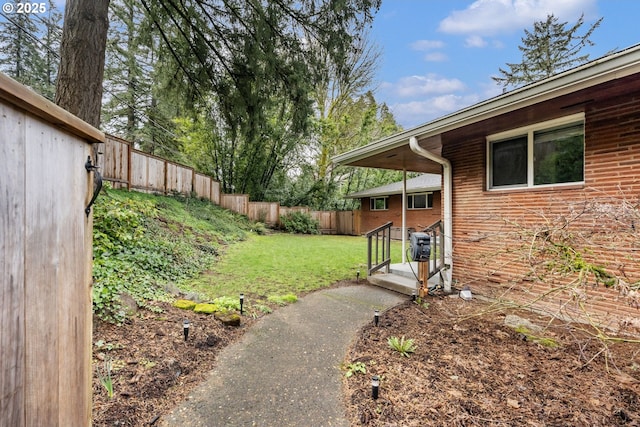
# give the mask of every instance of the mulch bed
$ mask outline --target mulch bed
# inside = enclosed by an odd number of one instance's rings
[[[603,343],[577,326],[557,322],[536,335],[554,339],[561,344],[558,348],[547,347],[505,325],[506,312],[485,312],[489,304],[476,300],[469,302],[449,297],[429,297],[426,306],[408,302],[381,314],[379,327],[369,325],[362,329],[349,351],[344,363],[363,362],[368,373],[344,378],[344,396],[352,426],[640,426],[640,345],[633,343]],[[150,426],[185,399],[213,368],[219,351],[240,337],[257,320],[245,315],[241,327],[225,327],[212,316],[188,314],[192,326],[185,343],[182,325],[185,312],[163,303],[159,313],[144,310],[120,327],[95,320],[93,356],[94,367],[93,426]],[[414,338],[417,349],[408,358],[388,348],[387,339],[392,336]],[[114,398],[109,398],[98,377],[106,360],[111,360],[113,366]],[[550,319],[521,310],[514,314],[545,327]],[[378,400],[371,399],[371,375],[382,377]],[[335,286],[351,286],[356,281],[344,281]]]
[[[141,310],[123,325],[113,325],[94,318],[93,341],[93,400],[92,421],[94,427],[138,427],[156,425],[160,417],[173,409],[180,403],[204,380],[214,368],[218,354],[223,348],[239,339],[264,313],[254,311],[245,314],[239,327],[225,326],[213,316],[184,311],[166,303],[157,303],[155,311]],[[114,396],[110,399],[107,392],[100,382],[100,375],[104,376],[104,363],[111,360]],[[263,300],[267,297],[245,293],[245,300],[249,306],[256,299]],[[334,283],[332,287],[353,286],[357,280],[344,280]],[[183,321],[187,317],[190,321],[188,339],[184,340]],[[279,307],[275,304],[268,304],[274,311]]]
[[[354,375],[343,380],[348,416],[354,426],[640,426],[640,344],[626,342],[603,342],[595,338],[584,326],[554,322],[549,326],[549,319],[527,311],[511,312],[547,329],[535,334],[522,333],[504,324],[506,312],[491,312],[487,303],[476,300],[467,302],[459,298],[441,296],[426,299],[424,306],[408,302],[383,313],[378,328],[371,324],[363,329],[349,351],[345,364],[360,362],[365,364],[367,373]],[[392,336],[411,338],[415,341],[416,351],[406,358],[388,347],[387,339]],[[380,376],[381,382],[378,400],[371,397],[371,378],[374,374]],[[555,349],[535,341],[537,337],[551,338],[561,345]]]
[[[93,335],[93,365],[94,369],[93,390],[93,426],[143,426],[154,425],[160,416],[166,413],[185,398],[207,375],[213,368],[218,354],[222,348],[236,340],[254,323],[255,319],[245,316],[240,327],[226,327],[212,315],[198,314],[178,309],[168,304],[158,304],[162,312],[141,311],[126,323],[118,326],[95,320]],[[101,385],[99,376],[104,374],[104,361],[111,361],[114,397],[109,399],[106,389]],[[187,341],[183,337],[183,318],[189,318],[190,325]]]

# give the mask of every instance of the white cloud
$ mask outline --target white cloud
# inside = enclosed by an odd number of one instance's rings
[[[445,43],[441,41],[435,40],[418,40],[410,44],[411,50],[424,51],[435,49],[440,49],[444,47]]]
[[[549,14],[553,14],[561,20],[572,23],[584,12],[587,19],[596,13],[596,0],[477,0],[465,9],[453,11],[450,15],[440,22],[439,30],[446,33],[461,34],[493,35],[501,33],[507,33],[531,27],[535,21],[544,20]]]
[[[424,59],[429,62],[443,62],[448,60],[448,56],[445,54],[441,52],[431,52],[433,53],[429,53],[424,56]]]
[[[481,48],[487,46],[488,43],[480,36],[476,35],[470,35],[465,41],[465,47],[476,48]]]
[[[419,101],[413,101],[405,103],[397,103],[389,106],[397,121],[407,127],[412,127],[417,126],[469,106],[478,102],[480,98],[476,95],[459,96],[451,94],[448,94]]]
[[[430,62],[442,62],[448,60],[448,56],[441,52],[433,52],[433,50],[441,49],[445,47],[445,43],[443,41],[435,40],[417,40],[410,44],[410,49],[417,51],[427,51],[428,53],[424,55],[424,60]]]
[[[403,97],[411,97],[455,92],[465,89],[464,83],[457,79],[447,79],[434,74],[430,74],[423,76],[415,76],[403,77],[396,83],[388,83],[383,86],[389,89],[398,96]]]
[[[484,83],[479,83],[479,86],[482,90],[482,99],[487,100],[500,95],[503,94],[503,89],[501,85],[491,79]]]

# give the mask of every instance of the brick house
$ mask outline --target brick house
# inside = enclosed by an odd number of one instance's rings
[[[583,317],[585,312],[598,314],[601,323],[640,323],[637,292],[640,281],[640,176],[640,44],[509,92],[338,156],[334,160],[337,164],[442,174],[442,205],[445,269],[442,273],[445,289],[468,285],[477,293],[533,305],[567,316]],[[564,270],[557,267],[565,260]]]
[[[420,230],[432,224],[441,219],[441,176],[436,174],[423,174],[414,178],[406,179],[406,187],[402,181],[349,194],[345,198],[360,199],[360,231],[365,232],[375,228],[391,220],[397,229],[401,228],[403,219],[403,191],[406,195],[405,216],[405,228],[409,229]],[[401,234],[400,230],[394,231],[392,238],[400,238]]]

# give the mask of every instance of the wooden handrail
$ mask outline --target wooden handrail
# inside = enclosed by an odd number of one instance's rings
[[[444,249],[443,226],[441,219],[433,224],[423,229],[422,232],[430,235],[431,237],[430,241],[431,253],[432,255],[429,261],[428,275],[427,279],[439,273],[444,268]]]
[[[389,273],[391,261],[390,253],[391,227],[394,222],[388,222],[366,233],[367,241],[368,239],[367,262],[367,272],[368,277],[381,268],[386,267],[386,272]],[[375,236],[375,257],[373,251],[374,247],[373,242]]]
[[[394,223],[390,221],[366,233],[365,236],[368,238],[381,231],[386,228],[390,228],[393,224]]]

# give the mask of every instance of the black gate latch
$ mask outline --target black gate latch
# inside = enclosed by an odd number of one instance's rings
[[[85,168],[88,173],[93,172],[94,174],[94,188],[93,195],[89,203],[85,209],[85,213],[87,217],[89,216],[91,211],[91,207],[94,203],[98,196],[101,190],[103,182],[102,177],[98,170],[98,166],[94,166],[92,163],[91,156],[88,156],[87,160],[85,164]]]

